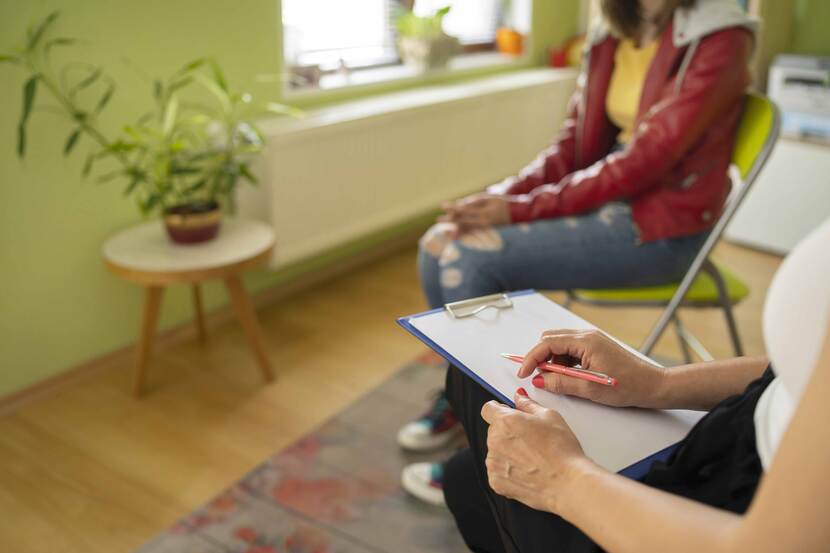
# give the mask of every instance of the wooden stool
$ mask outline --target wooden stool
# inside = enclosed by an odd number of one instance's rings
[[[161,221],[148,222],[119,233],[104,243],[103,256],[106,265],[114,274],[145,287],[145,301],[136,352],[134,391],[136,398],[142,393],[160,310],[164,287],[171,284],[191,284],[198,339],[202,342],[206,339],[200,283],[214,279],[223,279],[234,309],[257,359],[265,381],[272,381],[273,375],[254,308],[239,278],[243,272],[266,262],[271,255],[274,245],[274,234],[271,228],[262,223],[248,220],[225,218],[218,236],[212,241],[194,245],[180,245],[172,243],[166,235]]]

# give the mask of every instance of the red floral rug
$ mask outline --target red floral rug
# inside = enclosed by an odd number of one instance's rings
[[[423,460],[443,459],[452,452],[448,450],[425,455],[405,454],[395,444],[396,429],[425,410],[431,392],[443,386],[443,363],[436,356],[426,354],[313,432],[267,460],[210,502],[182,519],[168,530],[140,549],[139,553],[342,553],[350,552],[431,553],[467,551],[447,510],[427,506],[407,496],[399,484],[400,471],[408,463]]]

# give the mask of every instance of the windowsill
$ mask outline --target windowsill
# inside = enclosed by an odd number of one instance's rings
[[[280,118],[268,118],[258,122],[259,127],[273,144],[298,134],[311,132],[318,133],[324,129],[342,130],[351,124],[359,125],[371,118],[382,117],[435,105],[471,101],[493,94],[510,94],[517,90],[540,86],[562,85],[571,89],[574,85],[577,74],[576,69],[532,68],[463,82],[415,88],[327,106],[310,110],[302,119]]]
[[[402,86],[422,84],[457,76],[461,77],[473,75],[482,71],[526,67],[528,63],[527,56],[516,57],[494,52],[485,52],[457,56],[451,60],[449,66],[445,69],[423,72],[405,64],[356,70],[347,75],[327,75],[322,78],[319,86],[285,90],[284,99],[289,102],[324,100],[330,98],[385,86],[398,88]]]

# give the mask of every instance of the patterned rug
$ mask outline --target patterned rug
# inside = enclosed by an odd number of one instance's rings
[[[444,364],[437,356],[427,354],[405,367],[393,377],[334,417],[318,429],[267,460],[204,506],[177,522],[174,526],[140,549],[138,553],[379,553],[435,553],[467,551],[448,511],[423,504],[408,496],[399,485],[400,470],[408,463],[424,460],[443,459],[451,453],[452,447],[426,455],[408,454],[396,447],[395,438],[398,427],[424,411],[431,392],[443,386]]]

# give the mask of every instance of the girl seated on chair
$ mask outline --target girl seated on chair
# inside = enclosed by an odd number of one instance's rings
[[[750,81],[748,63],[753,49],[755,26],[733,0],[602,0],[603,23],[590,33],[584,67],[558,140],[518,175],[488,190],[447,205],[445,215],[421,240],[418,262],[422,286],[431,306],[504,291],[528,288],[546,289],[599,288],[664,284],[679,280],[704,242],[707,232],[719,217],[729,190],[728,170],[745,91]],[[444,445],[458,432],[458,423],[443,393],[425,416],[403,427],[397,438],[403,448],[422,451]],[[406,489],[421,499],[442,504],[440,464],[420,464],[407,467],[402,478]]]

